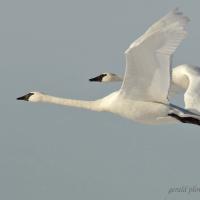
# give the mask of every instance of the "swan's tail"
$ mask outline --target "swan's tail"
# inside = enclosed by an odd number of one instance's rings
[[[178,107],[173,105],[173,109],[171,110],[170,111],[168,115],[169,116],[170,116],[178,120],[183,123],[188,123],[198,125],[200,126],[200,115],[194,113]]]

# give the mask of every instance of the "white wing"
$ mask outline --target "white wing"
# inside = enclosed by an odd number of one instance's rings
[[[145,101],[146,100],[151,101],[164,102],[164,103],[168,102],[168,91],[170,86],[171,76],[170,68],[171,66],[171,57],[174,52],[186,35],[186,26],[189,21],[187,17],[183,16],[176,8],[168,14],[162,18],[148,29],[142,36],[132,43],[125,53],[126,61],[126,68],[124,78],[121,89],[121,94],[128,98],[141,100]]]
[[[199,92],[200,88],[200,80],[196,80],[198,81],[191,83],[188,89],[184,95],[184,98],[185,108],[192,111],[192,112],[199,113],[200,113],[200,90]]]
[[[185,66],[185,75],[189,81],[188,89],[187,87],[185,92],[184,97],[185,108],[199,114],[200,112],[200,68],[196,66],[187,65],[183,65],[184,68]]]

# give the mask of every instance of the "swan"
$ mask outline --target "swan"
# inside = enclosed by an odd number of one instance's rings
[[[52,96],[39,92],[30,92],[23,96],[17,98],[17,100],[23,100],[33,102],[39,102],[50,103],[67,106],[70,106],[87,109],[95,111],[103,111],[110,112],[143,124],[155,124],[180,122],[200,125],[200,116],[192,112],[171,104],[168,102],[168,96],[171,80],[170,81],[171,73],[171,65],[172,55],[180,44],[187,34],[186,27],[190,19],[177,9],[174,9],[154,24],[141,36],[129,46],[129,48],[125,51],[126,65],[125,73],[122,84],[120,89],[100,99],[89,101],[68,99]]]
[[[172,69],[172,79],[171,86],[169,92],[169,97],[170,99],[176,95],[181,93],[184,92],[184,97],[185,109],[189,110],[196,113],[200,113],[200,68],[197,66],[183,64],[177,66]],[[106,72],[92,78],[88,81],[95,82],[99,82],[108,83],[112,82],[123,81],[122,77],[114,73],[108,72]]]

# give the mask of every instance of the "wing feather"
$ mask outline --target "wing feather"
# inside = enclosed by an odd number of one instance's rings
[[[164,102],[164,103],[168,102],[168,91],[170,86],[171,76],[171,63],[172,55],[181,42],[187,35],[186,28],[189,19],[176,9],[172,11],[157,22],[148,29],[143,35],[130,45],[130,47],[125,51],[126,63],[126,68],[124,78],[121,89],[121,93],[128,98],[142,100],[155,101]]]

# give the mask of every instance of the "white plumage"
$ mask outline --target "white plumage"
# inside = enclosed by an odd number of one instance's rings
[[[200,114],[200,68],[196,66],[184,64],[174,67],[172,71],[172,75],[171,86],[170,86],[168,98],[171,99],[176,95],[179,94],[184,93],[184,97],[185,109],[189,110],[198,114]],[[108,72],[106,72],[88,80],[92,81],[106,83],[121,81],[124,81],[121,77],[116,74]]]
[[[126,96],[134,96],[134,98],[141,98],[145,100],[156,101],[166,103],[168,102],[167,98],[171,80],[170,79],[171,57],[175,50],[186,36],[186,32],[185,28],[189,20],[179,12],[175,9],[147,30],[147,32],[134,42],[130,46],[125,52],[126,60],[126,68],[125,75],[121,89],[126,92]]]
[[[67,99],[60,98],[47,95],[37,92],[33,92],[18,98],[20,100],[24,100],[36,102],[45,102],[88,109],[96,111],[105,111],[114,113],[127,118],[141,123],[154,124],[158,124],[164,122],[175,122],[180,121],[186,123],[200,124],[200,116],[168,103],[168,96],[171,80],[171,57],[174,52],[186,35],[186,26],[189,20],[182,13],[175,9],[162,18],[148,29],[143,35],[130,45],[130,47],[125,51],[126,63],[126,69],[121,88],[117,91],[101,99],[94,101],[87,101]]]

